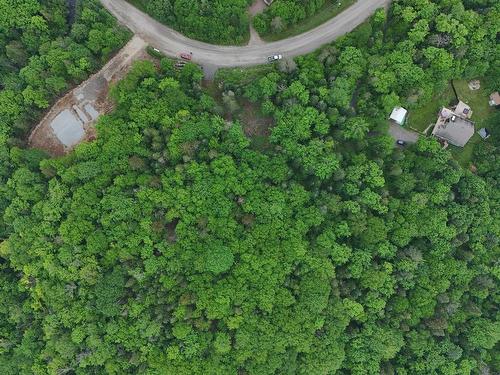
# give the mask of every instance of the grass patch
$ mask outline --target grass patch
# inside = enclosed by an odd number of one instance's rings
[[[422,132],[432,123],[436,122],[439,110],[444,106],[448,106],[457,101],[450,83],[446,88],[442,92],[437,95],[435,95],[431,101],[423,107],[409,111],[409,117],[408,115],[407,125],[411,128],[416,130]]]
[[[473,111],[471,119],[475,124],[475,128],[476,132],[465,147],[461,148],[450,145],[449,149],[459,164],[464,168],[468,168],[473,156],[474,148],[483,141],[476,131],[485,126],[490,116],[494,113],[494,109],[489,106],[489,94],[487,90],[482,87],[478,90],[472,91],[468,86],[468,81],[464,80],[454,80],[453,82],[459,99],[469,105]],[[456,99],[450,83],[442,92],[434,97],[432,101],[422,108],[411,110],[408,119],[408,126],[422,132],[428,125],[435,122],[437,118],[437,114],[441,107],[456,104]]]
[[[468,168],[472,159],[475,146],[483,141],[481,137],[476,133],[463,148],[457,147],[450,145],[450,150],[454,157],[460,165],[464,168]]]
[[[453,82],[459,98],[461,100],[470,106],[472,110],[472,115],[471,120],[475,122],[475,128],[476,132],[464,148],[459,148],[453,147],[451,150],[455,158],[464,168],[468,168],[473,156],[474,148],[480,143],[484,142],[477,132],[481,128],[486,126],[488,119],[493,115],[494,109],[489,106],[489,92],[484,88],[484,84],[479,90],[471,90],[468,86],[468,81],[464,80],[454,80]]]
[[[266,41],[275,41],[288,38],[305,32],[311,30],[329,20],[337,15],[356,2],[353,0],[341,0],[341,5],[339,6],[338,1],[330,0],[325,3],[322,8],[318,10],[315,14],[310,16],[296,24],[291,26],[284,30],[278,33],[272,33],[261,35],[261,38]]]
[[[148,45],[146,48],[146,52],[152,57],[156,58],[157,59],[161,59],[166,57],[164,54],[158,51],[157,51],[152,47]]]
[[[260,78],[269,73],[275,70],[274,64],[265,64],[252,67],[240,68],[223,68],[218,70],[215,77],[215,82],[218,83],[223,82],[230,85],[239,87],[244,86],[250,83],[255,80]]]
[[[464,80],[454,80],[453,82],[459,98],[461,100],[470,106],[473,112],[472,115],[471,120],[475,122],[476,130],[478,130],[483,127],[488,118],[493,114],[493,107],[489,107],[489,94],[483,85],[479,90],[471,91],[468,86],[468,81]]]

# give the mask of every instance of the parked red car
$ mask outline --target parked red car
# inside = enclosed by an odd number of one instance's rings
[[[184,52],[180,54],[180,57],[186,60],[191,60],[192,58],[192,53],[188,53]]]

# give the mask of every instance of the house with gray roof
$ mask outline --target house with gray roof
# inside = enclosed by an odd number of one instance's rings
[[[458,147],[464,147],[474,134],[475,130],[474,123],[467,118],[471,108],[458,105],[459,113],[453,110],[443,107],[439,113],[437,121],[432,133],[436,137]]]

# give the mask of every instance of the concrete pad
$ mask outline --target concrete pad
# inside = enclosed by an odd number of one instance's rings
[[[100,73],[93,76],[82,85],[74,90],[74,96],[79,102],[84,100],[89,101],[96,101],[103,89],[107,88],[107,81],[102,77]]]
[[[50,125],[56,136],[63,145],[67,147],[71,147],[79,143],[83,139],[85,135],[82,122],[70,109],[65,109],[56,116]]]
[[[89,114],[92,119],[93,120],[97,119],[98,115],[99,117],[99,112],[91,105],[93,104],[87,103],[89,104],[85,104],[84,108],[87,113]]]
[[[91,118],[89,118],[85,112],[81,110],[78,106],[74,105],[72,107],[74,111],[78,114],[78,116],[83,123],[85,123],[91,120]]]

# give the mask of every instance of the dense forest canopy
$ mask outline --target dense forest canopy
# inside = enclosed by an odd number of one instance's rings
[[[67,23],[71,19],[65,0],[21,0],[17,1],[7,0],[0,0],[0,137],[20,136],[29,129],[32,124],[57,96],[72,86],[84,80],[107,60],[114,51],[123,45],[130,35],[126,30],[118,26],[112,16],[101,8],[97,0],[80,0],[71,26]]]
[[[219,44],[244,44],[248,38],[249,34],[249,20],[246,8],[254,1],[252,0],[137,0],[131,2],[136,5],[138,4],[153,17],[192,38],[208,42]]]
[[[0,149],[0,206],[3,213],[0,225],[0,367],[2,374],[197,374],[201,375],[238,374],[492,374],[500,372],[498,343],[500,339],[499,300],[500,144],[499,111],[491,119],[491,139],[477,148],[473,160],[477,171],[462,168],[434,139],[422,138],[416,145],[397,149],[387,133],[387,113],[397,104],[415,108],[428,102],[450,79],[483,77],[493,91],[500,89],[499,58],[500,5],[493,1],[427,0],[395,0],[387,15],[381,11],[359,29],[318,52],[269,67],[266,73],[244,81],[238,71],[224,78],[222,100],[209,96],[201,86],[202,71],[192,63],[178,71],[171,60],[137,62],[126,78],[111,90],[117,109],[99,120],[97,141],[83,144],[64,158],[51,159],[37,150],[24,150],[11,144]],[[244,134],[245,123],[239,120],[239,102],[249,100],[274,122],[266,149],[256,148]],[[0,118],[7,134],[15,136],[14,123]],[[7,76],[17,78],[19,68],[9,67]],[[25,59],[29,62],[41,52],[33,49]],[[24,98],[20,89],[9,94],[16,99]]]
[[[321,10],[324,5],[338,4],[333,0],[274,0],[270,6],[266,7],[264,13],[259,15],[252,21],[248,9],[256,0],[127,0],[132,4],[139,7],[158,20],[192,38],[203,41],[218,44],[246,44],[249,37],[249,23],[253,22],[256,29],[261,35],[275,33],[291,28],[299,22]]]
[[[324,5],[341,4],[338,0],[310,0],[306,1],[302,0],[274,0],[271,5],[266,10],[266,11],[256,17],[253,21],[257,31],[261,34],[278,33],[288,28],[292,27],[296,24],[305,19],[312,16],[320,10],[321,10]]]

